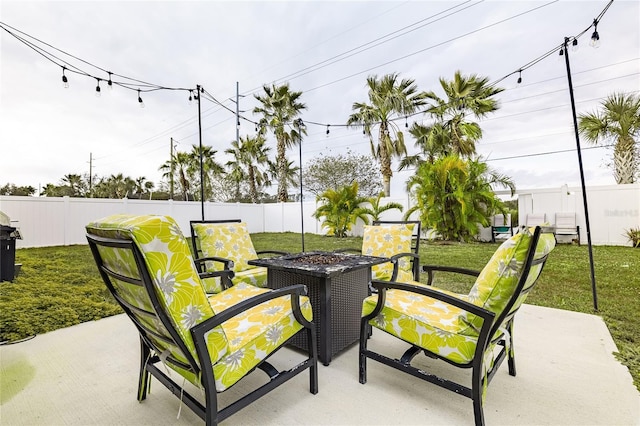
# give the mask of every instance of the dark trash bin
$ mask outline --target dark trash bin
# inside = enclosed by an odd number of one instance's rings
[[[0,281],[13,281],[15,274],[15,265],[16,229],[15,227],[0,225]]]

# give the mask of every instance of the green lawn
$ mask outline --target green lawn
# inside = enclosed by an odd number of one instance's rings
[[[107,291],[100,278],[87,245],[20,249],[16,253],[17,262],[23,264],[21,274],[13,283],[0,282],[0,341],[14,341],[56,329],[116,314],[121,312]],[[640,389],[640,309],[637,304],[640,299],[640,250],[627,247],[593,246],[599,310],[597,314],[602,316],[609,329],[620,352],[616,355],[630,370],[636,386]],[[531,304],[594,314],[589,267],[588,247],[562,244],[553,251],[535,288],[527,300]],[[489,243],[447,244],[423,243],[420,249],[421,263],[461,266],[474,269],[481,269],[499,245]],[[293,233],[262,233],[251,235],[257,250],[277,249],[298,253],[301,249],[301,235]],[[307,234],[305,238],[305,251],[332,250],[348,247],[361,247],[361,238],[351,237],[343,239]],[[460,284],[441,282],[441,286],[454,291],[466,292],[470,283]]]

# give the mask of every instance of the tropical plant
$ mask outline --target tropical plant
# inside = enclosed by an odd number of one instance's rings
[[[626,236],[632,244],[632,246],[636,248],[640,248],[640,228],[631,228],[627,230],[626,229],[625,234]]]
[[[371,146],[372,153],[379,163],[383,181],[383,190],[386,197],[390,196],[390,181],[392,176],[391,161],[394,156],[401,157],[407,153],[404,141],[404,134],[393,121],[396,118],[405,117],[413,113],[419,108],[425,105],[426,93],[417,91],[417,86],[414,79],[400,79],[398,73],[392,73],[379,78],[375,75],[367,77],[368,97],[369,103],[363,102],[357,102],[352,105],[353,114],[347,119],[347,125],[353,127],[362,127],[364,134],[368,136]],[[376,146],[371,130],[378,127],[377,144]]]
[[[375,160],[369,155],[355,155],[348,148],[346,154],[328,155],[321,155],[310,160],[304,167],[303,175],[304,189],[317,196],[328,189],[337,189],[357,181],[360,196],[373,196],[379,193],[382,188],[379,172],[376,168]]]
[[[101,178],[99,182],[95,185],[94,192],[94,196],[97,198],[106,198],[119,199],[126,198],[129,194],[133,194],[135,190],[135,181],[129,177],[125,177],[122,173],[112,175],[107,178]]]
[[[0,188],[0,195],[28,196],[35,194],[36,190],[33,186],[17,186],[11,183],[7,183],[6,185]]]
[[[340,238],[347,236],[347,232],[351,230],[352,226],[356,223],[357,219],[361,219],[365,224],[369,224],[367,210],[359,205],[366,202],[366,198],[358,196],[358,185],[355,181],[352,185],[347,185],[337,190],[329,189],[316,198],[321,203],[313,214],[314,217],[318,219],[324,218],[322,222],[322,226],[328,228],[328,235],[332,235]]]
[[[434,123],[427,125],[414,123],[410,131],[416,140],[415,146],[419,148],[422,154],[406,157],[400,164],[400,170],[412,166],[416,166],[423,161],[433,162],[436,158],[453,153],[465,158],[472,158],[476,153],[476,144],[482,137],[482,129],[478,123],[469,120],[469,116],[479,119],[498,109],[499,105],[494,96],[504,90],[500,88],[489,86],[487,77],[480,77],[474,74],[467,76],[462,75],[460,71],[456,71],[453,80],[448,81],[443,78],[438,79],[446,97],[441,99],[435,92],[431,91],[426,94],[432,105],[426,111]]]
[[[298,118],[302,110],[306,109],[306,105],[299,100],[303,92],[291,91],[288,83],[281,85],[263,86],[264,95],[253,95],[262,105],[254,108],[253,113],[263,115],[259,122],[261,134],[268,128],[272,130],[276,138],[276,163],[278,188],[277,195],[280,202],[288,202],[288,178],[287,174],[288,160],[285,153],[287,149],[301,143],[303,135],[306,135],[306,130],[301,120]]]
[[[488,227],[490,217],[497,212],[506,214],[504,203],[493,193],[492,184],[510,188],[513,194],[515,187],[510,179],[489,169],[486,163],[475,160],[466,160],[454,153],[435,160],[433,163],[425,162],[418,167],[415,175],[407,181],[407,188],[416,202],[405,214],[405,219],[417,210],[424,229],[434,229],[443,240],[456,241],[469,241],[478,234],[480,225]]]
[[[371,197],[367,198],[367,201],[370,205],[370,207],[364,207],[365,214],[369,215],[372,221],[380,220],[382,213],[391,210],[396,209],[402,212],[404,208],[402,204],[395,202],[390,202],[385,204],[381,204],[381,200],[385,193],[380,192],[376,197]]]
[[[637,182],[640,178],[640,96],[632,94],[614,93],[606,98],[601,104],[600,111],[579,115],[579,132],[589,143],[596,144],[601,141],[613,140],[613,167],[615,180],[619,184],[627,184]]]

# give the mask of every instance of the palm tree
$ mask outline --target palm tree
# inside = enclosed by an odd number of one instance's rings
[[[640,178],[640,149],[638,137],[640,133],[640,97],[632,94],[614,93],[606,98],[601,104],[601,111],[579,115],[579,132],[589,143],[596,144],[601,141],[610,140],[614,141],[613,150],[613,166],[615,179],[618,184],[636,183]]]
[[[299,166],[294,166],[292,161],[287,160],[284,169],[285,181],[288,188],[290,186],[298,189],[299,185]],[[267,161],[267,166],[265,186],[270,186],[272,181],[278,180],[279,169],[276,163],[271,161]]]
[[[262,187],[268,179],[265,172],[259,167],[268,163],[268,154],[271,149],[265,146],[265,140],[260,134],[255,137],[251,137],[247,136],[231,143],[231,147],[224,152],[233,155],[234,159],[227,162],[226,164],[230,169],[236,183],[236,198],[240,200],[240,183],[246,179],[248,180],[249,190],[249,195],[253,203],[258,203],[258,188]]]
[[[407,154],[403,133],[393,121],[394,118],[405,117],[413,113],[420,107],[426,104],[424,92],[417,92],[417,87],[413,79],[400,79],[397,73],[386,75],[379,79],[375,75],[367,77],[369,103],[357,102],[353,104],[352,109],[354,113],[348,118],[347,125],[353,127],[362,126],[365,134],[369,137],[372,153],[380,164],[380,170],[383,177],[383,188],[385,196],[390,196],[390,181],[392,176],[391,161],[393,156],[400,157]],[[372,130],[378,125],[377,145],[375,145]]]
[[[482,137],[482,130],[478,123],[468,120],[469,115],[479,120],[499,108],[499,103],[493,97],[505,89],[499,88],[488,85],[488,78],[475,75],[465,76],[461,75],[460,71],[456,71],[453,80],[448,81],[443,78],[438,79],[445,94],[445,99],[441,98],[432,91],[425,94],[433,104],[426,111],[435,122],[427,126],[415,123],[412,127],[411,133],[416,139],[416,145],[428,158],[424,159],[420,156],[406,159],[401,166],[417,165],[422,161],[432,161],[437,157],[454,153],[464,158],[470,158],[476,154],[476,144]]]
[[[384,193],[380,192],[377,197],[372,197],[366,198],[371,207],[368,207],[364,209],[366,213],[371,216],[372,221],[380,220],[381,214],[386,211],[396,209],[400,210],[401,213],[404,208],[402,204],[395,202],[390,202],[386,204],[381,204],[381,199],[384,195]]]
[[[63,176],[61,180],[62,185],[68,187],[68,191],[67,195],[74,197],[81,197],[85,196],[87,190],[87,184],[84,179],[80,175],[76,174],[68,174]]]
[[[276,138],[276,159],[278,190],[277,195],[278,202],[288,202],[287,166],[286,150],[302,142],[302,135],[306,135],[306,130],[297,119],[302,110],[306,109],[306,105],[300,102],[301,92],[291,91],[288,83],[281,85],[263,86],[264,96],[253,95],[262,105],[253,109],[253,114],[262,114],[259,124],[263,133],[267,127],[272,130]]]
[[[172,171],[177,177],[176,181],[182,194],[182,200],[188,200],[188,195],[191,188],[189,172],[192,163],[190,155],[184,152],[176,152],[172,160],[166,162],[158,169],[163,172],[163,178],[170,179]]]
[[[204,199],[210,199],[212,193],[211,186],[211,181],[213,176],[217,176],[225,172],[222,165],[215,161],[214,157],[217,152],[210,146],[202,146],[202,174],[203,182],[200,182],[200,165],[201,151],[199,145],[192,145],[192,151],[188,154],[189,158],[189,164],[187,168],[188,174],[192,181],[198,183],[198,188],[196,200],[203,191],[204,195]],[[204,185],[204,190],[201,191],[201,185]]]
[[[366,198],[358,196],[358,185],[356,181],[351,185],[347,185],[336,190],[330,188],[316,198],[321,204],[316,210],[313,215],[317,219],[324,218],[322,226],[329,228],[328,234],[341,238],[346,237],[348,232],[356,222],[359,217],[365,224],[369,223],[367,210],[359,205],[367,201]]]

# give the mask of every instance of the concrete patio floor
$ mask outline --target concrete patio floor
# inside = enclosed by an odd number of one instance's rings
[[[136,331],[124,314],[40,335],[28,341],[0,347],[0,425],[199,425],[203,422],[158,382],[153,379],[151,395],[140,405],[136,400],[139,344]],[[508,376],[506,362],[494,378],[486,395],[485,416],[488,425],[640,425],[640,394],[633,385],[629,371],[614,358],[615,345],[602,319],[598,316],[525,305],[516,318],[515,341],[518,376]],[[319,394],[311,395],[308,391],[308,373],[303,373],[223,422],[232,425],[412,425],[416,424],[473,425],[473,413],[471,400],[369,360],[367,385],[358,383],[357,344],[335,357],[330,366],[319,365]],[[453,368],[446,363],[419,356],[427,369],[444,376],[464,381],[469,372]],[[369,347],[381,348],[399,357],[404,348],[398,341],[379,331],[374,333]],[[225,402],[234,397],[261,377],[255,375],[250,380],[245,379],[221,396]],[[283,358],[294,359],[301,356],[297,351],[286,349],[280,352]]]

